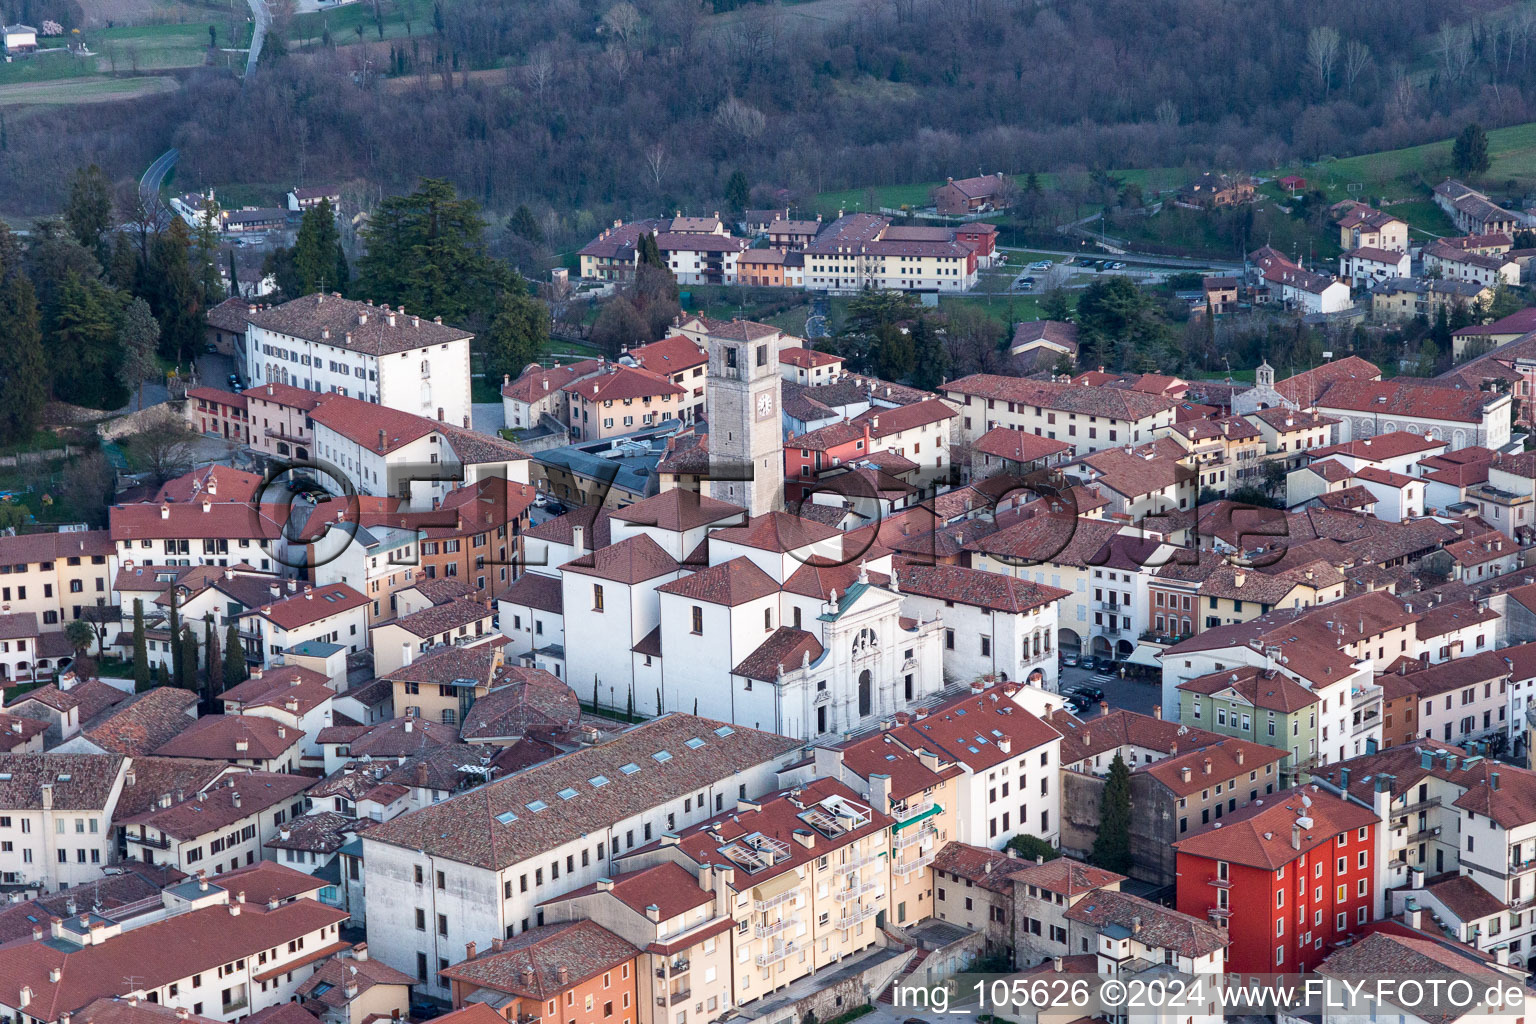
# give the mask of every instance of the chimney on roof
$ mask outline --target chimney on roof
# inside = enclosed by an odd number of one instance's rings
[[[566,966],[562,965],[557,970],[558,983],[564,986],[569,984],[569,971]]]
[[[532,967],[525,965],[520,972],[520,980],[523,987],[526,988],[531,987],[534,981],[534,977],[535,973]]]
[[[466,942],[466,955],[465,959],[470,960],[475,958],[477,950],[477,945],[475,941]]]
[[[1212,762],[1210,758],[1203,758],[1202,774],[1209,775],[1212,773]]]
[[[1490,788],[1495,791],[1500,790],[1500,774],[1497,770],[1490,773],[1489,782]]]
[[[238,791],[234,791],[231,795],[232,806],[238,810],[241,806],[241,797]]]
[[[1293,850],[1300,850],[1300,836],[1301,832],[1299,824],[1293,823],[1292,828],[1291,843]]]
[[[378,432],[378,449],[382,452],[386,446],[386,431],[381,428]]]
[[[1181,781],[1187,783],[1190,781],[1192,773],[1190,767],[1186,765],[1180,768]]]
[[[415,781],[418,788],[426,788],[429,782],[427,765],[424,763],[418,763],[415,772]]]
[[[169,506],[163,503],[160,507],[160,517],[163,519],[168,519],[170,514]]]

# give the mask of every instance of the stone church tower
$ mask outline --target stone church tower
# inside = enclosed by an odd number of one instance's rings
[[[784,497],[780,376],[778,358],[781,333],[770,325],[740,320],[725,322],[697,318],[683,325],[681,331],[706,345],[708,357],[706,397],[711,475],[709,496],[745,507],[751,517],[783,508]]]

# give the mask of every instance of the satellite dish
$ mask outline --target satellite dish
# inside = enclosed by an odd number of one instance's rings
[[[1312,802],[1309,796],[1303,795],[1302,800],[1304,807],[1310,808]]]

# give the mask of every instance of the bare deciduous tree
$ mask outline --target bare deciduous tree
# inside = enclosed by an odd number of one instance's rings
[[[714,125],[724,145],[729,148],[754,142],[766,129],[766,120],[761,111],[732,95],[718,107],[713,116]]]
[[[1337,30],[1329,26],[1316,26],[1308,34],[1306,45],[1306,54],[1307,64],[1317,76],[1319,85],[1325,98],[1330,90],[1332,73],[1338,57],[1340,42],[1340,36]]]
[[[603,30],[617,40],[624,49],[628,50],[638,33],[641,25],[641,17],[636,8],[625,0],[620,0],[603,15],[602,22]]]
[[[553,83],[556,69],[552,55],[546,47],[540,47],[530,54],[529,61],[523,70],[524,78],[528,86],[534,93],[541,106],[544,102],[547,91]]]
[[[1372,61],[1372,55],[1369,47],[1358,40],[1352,39],[1345,46],[1343,67],[1346,86],[1349,95],[1352,99],[1355,83]]]
[[[1472,33],[1467,26],[1453,24],[1447,21],[1441,24],[1436,39],[1436,51],[1441,63],[1441,67],[1448,81],[1453,84],[1460,83],[1475,58]]]
[[[1154,113],[1157,122],[1161,127],[1168,128],[1178,127],[1180,116],[1178,107],[1172,100],[1165,98],[1157,104]]]
[[[644,155],[647,167],[658,190],[660,189],[667,160],[667,152],[663,143],[658,141],[645,150]]]

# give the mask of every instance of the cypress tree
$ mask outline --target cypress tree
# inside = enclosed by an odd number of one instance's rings
[[[186,689],[197,691],[198,663],[198,641],[189,623],[183,626],[180,640],[178,685]]]
[[[225,687],[233,687],[247,678],[247,668],[245,660],[243,646],[240,639],[236,623],[232,620],[227,627],[223,655],[224,662],[222,674]]]
[[[7,439],[21,439],[30,436],[37,428],[48,396],[49,364],[43,348],[40,320],[35,291],[30,281],[18,271],[5,280],[5,268],[0,265],[0,435]]]
[[[1098,832],[1089,859],[1096,866],[1123,874],[1128,872],[1132,863],[1130,841],[1131,807],[1130,772],[1122,757],[1118,753],[1112,762],[1101,802]]]
[[[178,654],[177,644],[181,634],[181,621],[179,607],[179,596],[177,588],[173,586],[170,594],[171,598],[169,613],[169,633],[171,645],[170,671],[172,684],[179,687],[185,686],[182,670],[182,662]]]
[[[215,698],[223,689],[223,666],[218,635],[212,614],[210,613],[205,616],[204,644],[205,648],[204,667],[207,683],[207,695],[211,710]]]
[[[148,663],[142,600],[135,597],[134,603],[133,652],[133,665],[135,684],[135,692],[143,692],[150,685],[150,667]]]
[[[594,713],[598,711],[599,703],[599,683],[597,674],[594,672],[594,685],[592,706]]]

